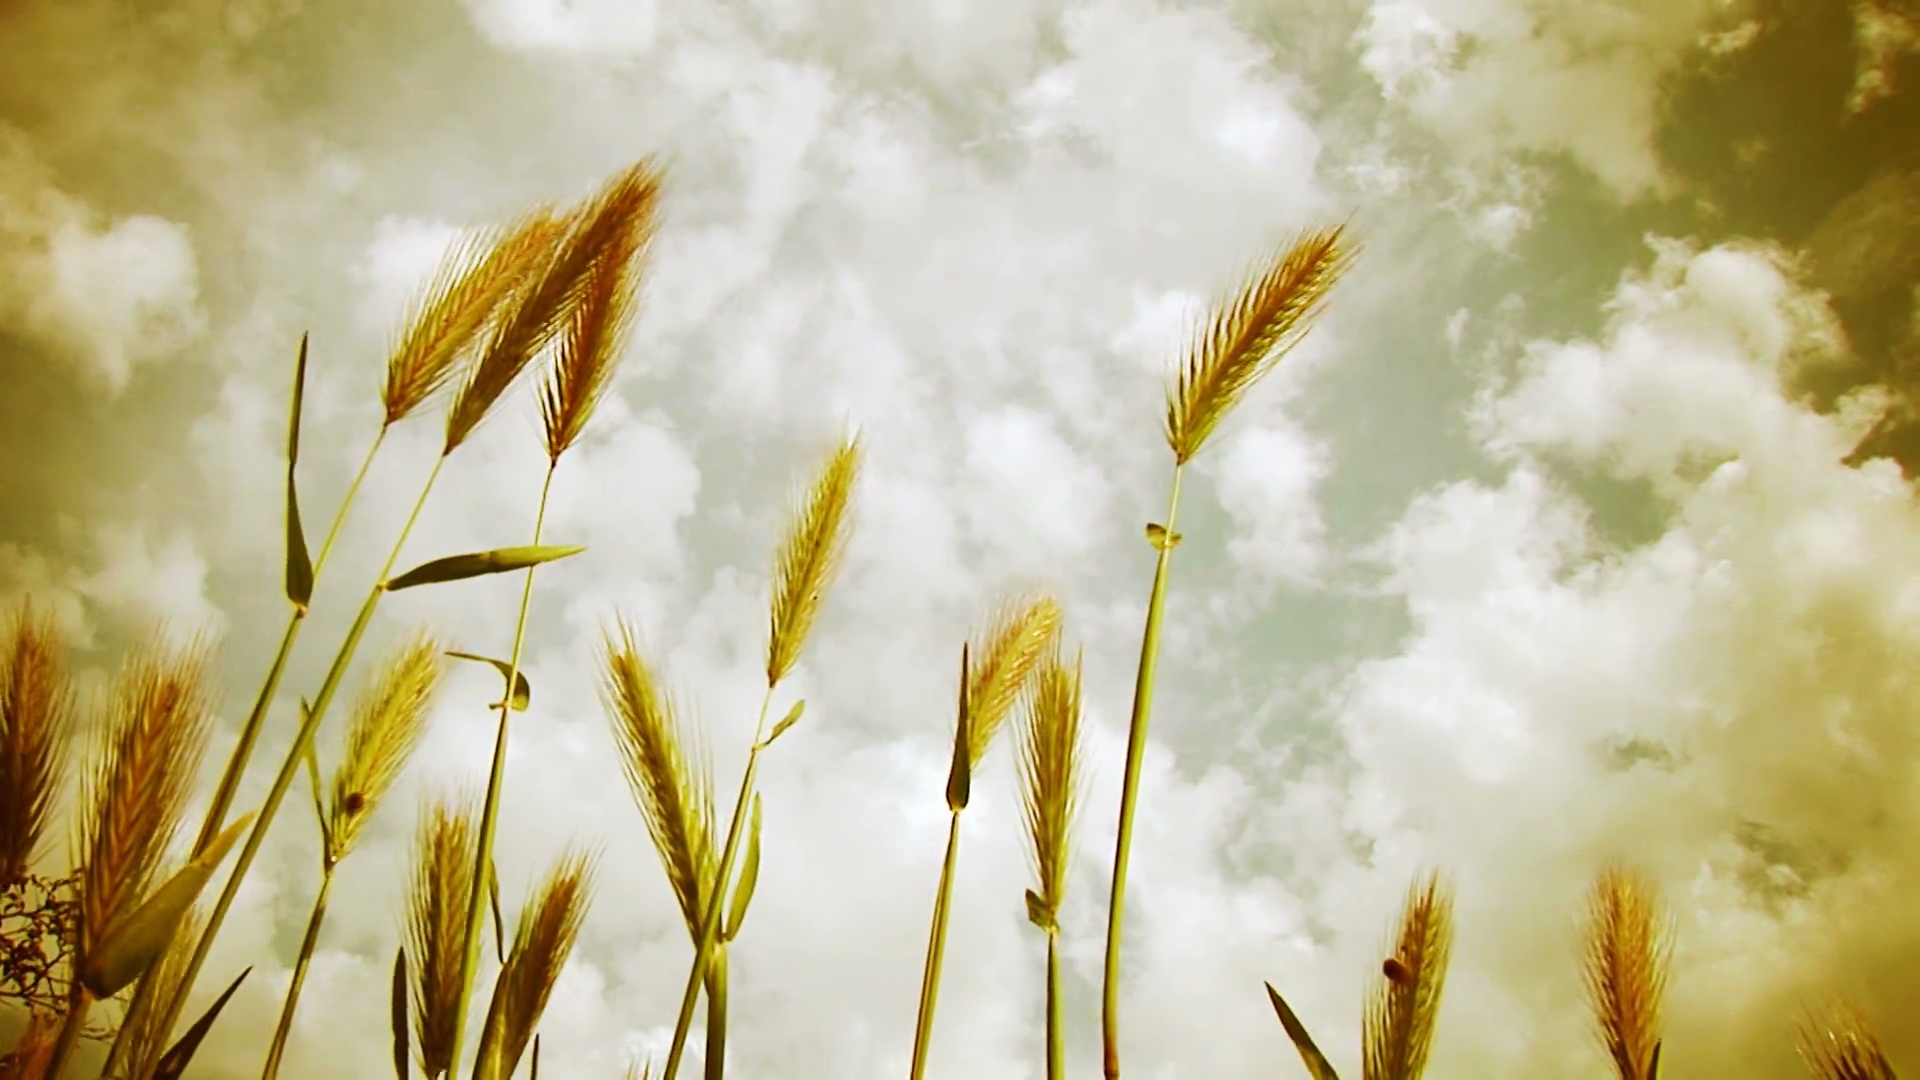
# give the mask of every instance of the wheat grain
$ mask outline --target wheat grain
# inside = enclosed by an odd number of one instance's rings
[[[777,555],[775,583],[771,602],[767,671],[769,687],[780,682],[797,661],[827,589],[843,558],[850,530],[850,507],[861,459],[859,437],[849,435],[829,455],[803,496],[794,501],[788,528]]]
[[[1062,661],[1057,646],[1050,649],[1041,662],[1023,730],[1019,756],[1023,805],[1031,858],[1039,888],[1035,891],[1047,921],[1041,928],[1053,934],[1058,928],[1055,920],[1063,902],[1070,852],[1070,835],[1081,787],[1081,657],[1070,668]]]
[[[390,788],[424,734],[429,709],[442,672],[440,645],[426,634],[417,634],[393,653],[381,669],[379,677],[362,694],[350,723],[342,764],[333,777],[326,827],[327,850],[324,859],[329,867],[346,858],[380,800]]]
[[[1408,897],[1387,964],[1368,1002],[1363,1019],[1363,1080],[1418,1080],[1424,1071],[1432,1044],[1451,945],[1451,895],[1435,872],[1415,884]]]
[[[447,1076],[452,1068],[453,1030],[467,921],[464,900],[471,891],[478,809],[472,793],[438,795],[422,808],[408,895],[404,945],[409,966],[414,1035],[419,1063],[428,1080]]]
[[[1049,596],[1041,595],[1008,601],[997,610],[971,649],[966,691],[970,762],[977,765],[984,757],[997,731],[1027,688],[1035,668],[1054,642],[1063,617],[1058,602]]]
[[[544,878],[523,909],[511,949],[498,978],[475,1073],[476,1080],[507,1080],[519,1064],[584,922],[594,876],[594,859],[583,851],[572,851],[563,856]]]
[[[1584,933],[1583,973],[1586,991],[1597,1022],[1599,1034],[1621,1080],[1650,1080],[1655,1050],[1660,1038],[1660,1013],[1670,949],[1657,924],[1658,897],[1654,886],[1642,876],[1622,866],[1609,866],[1600,873],[1591,887]]]

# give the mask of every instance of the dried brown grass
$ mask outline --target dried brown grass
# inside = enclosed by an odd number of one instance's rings
[[[168,843],[180,822],[212,725],[209,650],[202,638],[172,650],[155,639],[130,655],[122,667],[105,722],[98,727],[82,775],[82,807],[78,844],[81,855],[78,950],[81,962],[145,900]]]
[[[1437,872],[1417,881],[1409,893],[1389,955],[1383,965],[1381,977],[1369,999],[1363,1017],[1363,1080],[1415,1080],[1422,1075],[1429,1057],[1441,1001],[1452,938],[1452,898]]]
[[[560,340],[559,353],[540,394],[548,454],[554,463],[576,442],[607,386],[625,346],[635,313],[644,262],[654,231],[661,180],[657,167],[644,160],[611,179],[586,212],[590,218],[608,217],[615,222],[606,247],[591,261]]]
[[[1602,869],[1590,891],[1584,933],[1583,976],[1602,1041],[1621,1080],[1651,1080],[1660,1038],[1660,1013],[1671,950],[1660,925],[1658,893],[1654,885],[1639,873],[1618,864]]]
[[[822,604],[825,592],[843,559],[850,531],[850,507],[862,457],[858,436],[848,436],[831,453],[804,494],[794,500],[787,531],[776,557],[776,578],[771,602],[767,673],[770,688],[781,681],[797,661]]]
[[[1275,256],[1264,270],[1244,283],[1229,301],[1215,307],[1193,339],[1166,400],[1165,435],[1178,463],[1183,464],[1197,454],[1216,427],[1250,387],[1271,371],[1311,326],[1332,286],[1350,265],[1355,250],[1349,245],[1342,226],[1305,232]]]
[[[1055,641],[1063,619],[1059,603],[1050,596],[1040,595],[1008,601],[994,612],[984,632],[970,645],[966,686],[969,758],[975,766],[983,759],[997,732],[1025,691],[1036,668]]]
[[[23,603],[0,638],[0,893],[11,889],[27,876],[35,862],[58,798],[75,716],[74,694],[66,673],[63,646],[50,616],[36,613],[30,603]]]
[[[391,426],[406,418],[447,384],[459,368],[460,361],[505,302],[550,251],[564,229],[549,207],[539,207],[510,222],[470,231],[451,244],[434,273],[407,313],[404,335],[389,357],[382,394],[385,426]]]
[[[391,655],[358,701],[349,727],[342,764],[333,777],[326,824],[326,865],[331,866],[347,857],[381,798],[387,793],[424,735],[429,710],[443,670],[440,645],[424,632],[409,639]]]
[[[589,854],[578,850],[566,853],[540,883],[522,911],[510,952],[498,977],[475,1072],[476,1080],[508,1080],[523,1056],[583,924],[593,886],[594,860]]]
[[[1895,1073],[1871,1024],[1857,1007],[1845,1001],[1836,1001],[1803,1024],[1799,1032],[1799,1051],[1815,1080],[1895,1080]]]
[[[420,1067],[430,1080],[450,1073],[467,920],[465,901],[471,891],[479,812],[476,798],[469,792],[437,795],[422,808],[408,894],[404,946],[408,961],[415,1043]]]

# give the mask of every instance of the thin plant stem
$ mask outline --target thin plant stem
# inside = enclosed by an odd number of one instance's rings
[[[1112,877],[1104,967],[1102,1024],[1103,1068],[1106,1080],[1117,1080],[1120,1075],[1119,1044],[1119,963],[1131,834],[1135,815],[1140,774],[1146,746],[1155,671],[1170,562],[1176,536],[1175,530],[1184,465],[1175,463],[1162,543],[1158,544],[1158,555],[1145,625],[1130,722]]]
[[[1059,980],[1058,929],[1047,932],[1046,983],[1046,1048],[1048,1080],[1065,1080],[1064,1061],[1063,1034]]]
[[[329,862],[325,867],[287,993],[277,1028],[261,1075],[263,1080],[273,1080],[277,1075],[291,1029],[305,978],[324,921],[336,865]]]
[[[339,687],[386,587],[387,582],[447,459],[444,454],[438,458],[400,534],[323,681],[267,795],[181,979],[178,990],[167,1004],[157,1029],[165,1037],[175,1023],[198,972],[203,965],[222,922],[232,904],[278,810],[302,766],[308,748]]]
[[[954,809],[950,814],[949,830],[944,860],[937,893],[920,993],[911,1070],[912,1080],[919,1080],[923,1076],[929,1051],[951,905],[952,886],[955,874],[960,833],[960,811]]]
[[[510,719],[533,589],[535,567],[527,568],[508,663],[505,686],[500,707],[489,780],[479,832],[466,923],[452,1033],[450,1068],[457,1075],[473,977],[483,936],[483,924],[488,908],[488,888],[492,852],[505,769]],[[542,486],[531,543],[540,544],[554,475],[559,461],[557,457],[551,461]]]
[[[727,951],[723,946],[714,952],[706,981],[707,1010],[706,1041],[706,1053],[704,1063],[704,1080],[723,1080],[725,1072],[725,1054],[727,1031],[728,982]]]
[[[747,761],[720,861],[716,870],[712,899],[707,906],[695,954],[680,1009],[662,1080],[674,1080],[690,1033],[694,1009],[716,947],[724,906],[723,893],[729,880],[752,793],[765,726],[774,688],[771,680],[761,704]]]
[[[94,998],[77,976],[72,982],[67,1012],[59,1032],[51,1057],[47,1063],[43,1080],[58,1080],[66,1062],[78,1045]]]
[[[309,610],[297,605],[292,611],[276,653],[214,793],[193,849],[194,856],[202,853],[222,829],[275,695]],[[391,425],[383,425],[374,439],[335,514],[326,537],[313,562],[313,574],[316,584],[344,523]],[[109,1077],[123,1064],[130,1047],[124,1033],[135,1030],[135,1018],[143,1018],[151,1008],[152,982],[145,974],[139,980],[120,1031],[112,1045],[105,1071]],[[185,995],[191,982],[183,982],[178,993]]]

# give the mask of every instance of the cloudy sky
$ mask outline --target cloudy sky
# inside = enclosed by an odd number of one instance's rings
[[[1259,985],[1274,981],[1347,1071],[1386,928],[1414,872],[1442,867],[1458,887],[1456,955],[1430,1076],[1606,1076],[1580,1006],[1575,921],[1584,885],[1608,857],[1634,860],[1667,891],[1678,936],[1666,1060],[1675,1076],[1796,1077],[1791,1035],[1802,1006],[1843,991],[1878,1019],[1896,1060],[1920,1068],[1920,822],[1920,728],[1911,714],[1920,637],[1920,521],[1906,475],[1920,460],[1912,377],[1920,364],[1920,8],[1911,0],[716,0],[178,0],[18,0],[0,8],[0,591],[53,604],[94,674],[158,619],[218,632],[226,694],[220,762],[283,624],[278,528],[285,397],[298,335],[313,335],[303,479],[309,523],[327,520],[378,424],[377,383],[408,297],[459,229],[587,189],[648,154],[670,169],[644,309],[614,394],[558,475],[548,536],[589,550],[537,579],[527,658],[536,704],[515,729],[499,854],[510,901],[573,839],[604,852],[596,905],[542,1030],[552,1075],[606,1078],[667,1041],[691,949],[617,767],[597,688],[601,628],[629,615],[711,743],[730,793],[757,707],[770,562],[789,486],[848,423],[869,447],[850,561],[787,694],[808,700],[807,720],[765,760],[766,857],[755,907],[732,954],[734,1076],[886,1078],[904,1074],[941,845],[955,652],[994,601],[1025,584],[1054,588],[1086,653],[1093,775],[1064,921],[1070,1068],[1097,1076],[1101,938],[1126,712],[1171,458],[1159,435],[1163,381],[1196,311],[1297,228],[1349,219],[1366,248],[1320,327],[1219,433],[1188,484],[1132,878],[1124,1016],[1128,1077],[1302,1075]],[[341,878],[284,1074],[301,1080],[382,1073],[385,994],[415,804],[426,790],[485,778],[493,676],[460,669],[443,688],[427,744]],[[969,814],[930,1076],[1039,1077],[1042,940],[1022,916],[1028,875],[1005,745]],[[311,821],[285,813],[213,955],[201,996],[257,964],[201,1058],[208,1078],[256,1076],[318,875]],[[390,438],[327,576],[243,804],[257,799],[439,443],[427,418]],[[413,559],[526,541],[545,463],[532,396],[522,393],[454,461],[407,550]],[[384,605],[368,655],[419,626],[474,652],[506,653],[519,587],[502,579],[403,594]]]

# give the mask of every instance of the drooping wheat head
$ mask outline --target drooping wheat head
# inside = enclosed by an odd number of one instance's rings
[[[670,699],[661,690],[640,649],[633,627],[622,621],[617,640],[610,635],[606,643],[605,695],[624,772],[696,946],[701,924],[717,876],[718,854],[714,844],[715,814],[710,762],[704,749],[679,722]]]
[[[499,975],[480,1052],[482,1067],[475,1073],[479,1080],[505,1080],[513,1073],[531,1038],[584,922],[594,879],[594,860],[588,853],[574,849],[563,856],[538,886],[522,910],[508,957]]]
[[[770,687],[778,683],[794,667],[821,606],[824,595],[843,558],[850,530],[850,508],[861,461],[861,446],[857,435],[849,435],[830,453],[809,487],[794,500],[786,533],[776,559],[775,582],[771,604],[767,672]]]
[[[1007,602],[993,614],[985,632],[970,647],[967,685],[968,747],[971,763],[977,766],[991,745],[994,736],[1027,687],[1037,665],[1056,639],[1063,616],[1057,600],[1043,595]]]
[[[325,861],[331,867],[348,855],[381,798],[387,793],[423,736],[432,699],[442,673],[440,645],[426,634],[416,634],[386,660],[377,678],[362,692],[349,726],[343,760],[333,779],[327,817]]]
[[[1799,1051],[1815,1080],[1895,1080],[1895,1073],[1872,1026],[1857,1006],[1845,1001],[1834,1001],[1819,1014],[1809,1017],[1799,1030]]]
[[[29,603],[23,603],[0,637],[0,894],[14,887],[32,868],[60,791],[75,712],[73,691],[66,674],[63,647],[51,618],[36,613]]]
[[[1193,337],[1167,396],[1165,434],[1178,464],[1191,459],[1250,387],[1270,372],[1310,327],[1332,286],[1349,267],[1355,250],[1345,239],[1343,226],[1304,232],[1224,303],[1216,305]]]
[[[204,909],[196,904],[188,912],[167,948],[156,963],[151,978],[162,1001],[187,990],[181,984],[205,919]],[[157,1015],[148,1009],[129,1017],[134,1029],[127,1033],[128,1060],[131,1064],[130,1080],[150,1080],[168,1046],[168,1033],[161,1031]]]
[[[1436,872],[1415,883],[1409,894],[1389,957],[1384,962],[1381,979],[1370,997],[1363,1018],[1363,1080],[1418,1080],[1425,1069],[1433,1039],[1450,950],[1452,896]]]
[[[80,878],[78,955],[83,959],[144,901],[166,848],[179,823],[210,733],[212,711],[209,680],[210,652],[203,638],[176,649],[165,646],[157,637],[128,655],[117,680],[108,712],[96,729],[82,776],[82,813],[79,824]]]
[[[1584,932],[1583,974],[1587,993],[1601,1039],[1621,1080],[1651,1080],[1652,1063],[1660,1037],[1660,1016],[1671,946],[1660,926],[1658,894],[1654,884],[1624,865],[1604,868],[1591,886]]]
[[[612,179],[600,193],[590,214],[613,217],[623,223],[603,252],[590,264],[577,301],[561,334],[557,357],[542,388],[541,401],[549,459],[555,462],[579,438],[621,358],[637,306],[645,259],[653,234],[662,176],[652,162],[642,161]]]
[[[1062,661],[1057,645],[1049,649],[1040,666],[1023,729],[1019,755],[1024,813],[1037,884],[1038,908],[1029,914],[1046,916],[1041,928],[1051,933],[1057,931],[1057,916],[1062,904],[1070,856],[1070,833],[1081,790],[1081,657],[1077,656],[1071,668]]]
[[[452,242],[432,277],[410,307],[401,338],[389,358],[382,394],[385,426],[394,425],[409,416],[452,378],[470,347],[551,250],[564,227],[544,205],[522,215],[516,220],[471,231]]]
[[[446,1076],[452,1067],[453,1023],[457,1012],[467,915],[465,900],[471,890],[479,811],[475,795],[464,791],[456,795],[443,794],[432,799],[421,812],[407,905],[404,947],[409,968],[414,1035],[420,1067],[428,1080]]]
[[[635,229],[635,217],[652,209],[652,199],[610,195],[622,190],[617,183],[565,215],[565,230],[524,287],[517,289],[496,320],[478,356],[469,368],[449,414],[443,457],[460,446],[541,351],[566,327],[590,282],[592,269],[612,252],[626,250]]]

